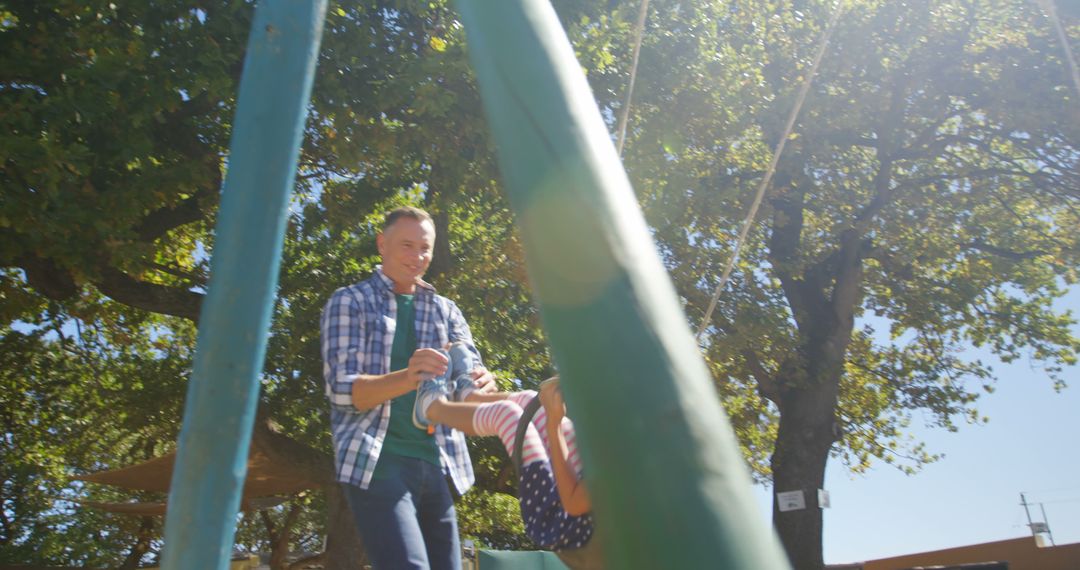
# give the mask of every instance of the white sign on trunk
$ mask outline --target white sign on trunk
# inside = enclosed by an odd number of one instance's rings
[[[805,498],[802,490],[781,492],[776,495],[779,511],[783,512],[797,510],[801,510],[806,508]]]

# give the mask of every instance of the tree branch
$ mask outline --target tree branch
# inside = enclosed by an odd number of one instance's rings
[[[50,260],[31,255],[24,255],[13,260],[14,264],[19,267],[25,272],[28,284],[37,291],[49,299],[60,301],[73,297],[78,293],[79,288],[69,273],[61,269]]]
[[[793,186],[791,176],[777,170],[775,187],[787,189],[771,201],[773,209],[772,233],[769,240],[769,250],[768,255],[794,314],[797,323],[804,322],[819,308],[825,304],[825,299],[817,295],[814,287],[807,287],[805,282],[806,272],[797,276],[793,270],[798,265],[801,240],[801,231],[804,224],[805,192]]]
[[[276,543],[278,538],[278,534],[276,531],[274,523],[268,512],[264,509],[258,511],[260,519],[269,538],[269,542],[272,544]]]
[[[187,280],[193,284],[205,285],[207,278],[203,272],[195,273],[157,263],[151,262],[147,264],[149,268],[177,277]]]
[[[159,209],[147,215],[134,229],[140,241],[152,242],[174,228],[200,220],[205,216],[201,203],[205,199],[214,195],[220,185],[220,173],[216,178],[218,185],[213,187],[208,185],[178,204],[172,207]]]
[[[204,295],[180,288],[155,284],[137,280],[113,267],[102,267],[101,278],[93,283],[101,292],[118,302],[137,308],[157,313],[166,314],[188,319],[194,322],[198,321],[199,313]]]
[[[769,373],[758,357],[756,353],[749,349],[745,349],[740,352],[751,372],[757,380],[759,394],[763,397],[779,405],[780,399],[779,387],[773,375]]]

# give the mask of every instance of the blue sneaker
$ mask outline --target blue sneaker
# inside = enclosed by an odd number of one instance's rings
[[[447,390],[445,381],[441,377],[438,377],[427,380],[421,381],[417,389],[412,418],[413,423],[417,428],[431,432],[434,426],[427,417],[427,411],[431,404],[440,399],[448,399],[451,394],[449,390]]]
[[[427,410],[433,402],[439,399],[448,399],[452,392],[449,386],[448,376],[452,373],[453,362],[451,361],[445,374],[421,381],[417,386],[412,417],[413,424],[418,428],[433,433],[433,426],[427,417]]]

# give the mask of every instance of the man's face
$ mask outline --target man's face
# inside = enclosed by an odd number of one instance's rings
[[[382,258],[383,272],[395,283],[395,293],[412,293],[416,283],[423,275],[431,262],[435,238],[435,228],[429,220],[420,221],[409,217],[401,217],[382,233],[377,236],[377,246]]]

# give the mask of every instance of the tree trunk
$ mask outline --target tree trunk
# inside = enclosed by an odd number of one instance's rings
[[[840,384],[853,324],[850,295],[836,295],[832,301],[842,300],[845,310],[818,315],[814,321],[802,321],[801,331],[804,341],[798,355],[782,367],[778,404],[780,415],[778,434],[771,462],[775,493],[802,491],[805,507],[782,511],[784,503],[774,496],[773,520],[780,539],[795,570],[821,570],[824,566],[822,541],[823,513],[818,501],[818,490],[824,489],[824,477],[830,449],[841,433],[836,417]]]
[[[455,264],[450,247],[449,216],[443,209],[432,214],[436,233],[436,239],[431,263],[426,274],[427,279],[434,280],[451,270]]]
[[[324,491],[326,496],[327,512],[327,536],[325,566],[325,570],[361,570],[367,562],[366,555],[352,515],[350,511],[344,495],[339,486],[336,484],[324,486]]]
[[[787,502],[774,495],[773,519],[775,528],[795,570],[821,570],[824,566],[822,542],[823,514],[818,501],[818,490],[824,489],[824,476],[831,446],[842,433],[836,421],[839,387],[854,326],[855,309],[859,305],[862,262],[860,234],[853,229],[842,233],[836,251],[812,264],[801,266],[800,246],[802,238],[806,195],[800,191],[779,194],[773,202],[775,210],[772,235],[770,239],[770,256],[797,323],[800,341],[797,355],[783,364],[765,394],[779,408],[779,428],[771,463],[775,493],[802,492],[804,507],[787,509]],[[794,177],[778,170],[778,187],[788,188]]]
[[[781,511],[784,502],[775,497],[773,503],[773,521],[780,539],[795,570],[820,570],[824,567],[822,540],[823,512],[819,506],[817,492],[824,487],[824,477],[829,451],[834,440],[834,405],[830,406],[814,392],[799,391],[801,396],[792,398],[781,416],[775,448],[771,463],[773,472],[774,492],[779,493],[801,491],[806,508]]]
[[[265,510],[259,512],[267,532],[270,545],[270,558],[268,566],[272,570],[288,570],[289,564],[287,559],[290,552],[290,540],[294,524],[301,511],[301,505],[297,502],[293,502],[279,530],[275,530],[273,521]]]
[[[119,570],[132,570],[138,568],[145,554],[149,551],[152,539],[156,536],[155,529],[154,517],[148,516],[144,516],[141,520],[137,541],[126,558],[119,568]]]
[[[287,538],[283,543],[280,541],[274,540],[271,546],[270,558],[268,566],[272,570],[285,570],[289,565],[287,558],[289,552]]]

